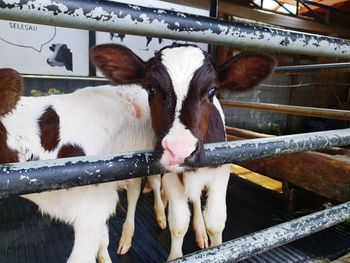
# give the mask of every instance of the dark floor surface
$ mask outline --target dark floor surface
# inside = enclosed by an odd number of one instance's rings
[[[37,211],[37,207],[30,202],[19,198],[4,200],[0,205],[0,263],[52,263],[65,262],[69,256],[73,243],[73,231],[71,227],[51,220],[47,217],[42,217]],[[228,214],[226,226],[223,237],[224,241],[239,237],[289,220],[296,217],[310,212],[310,207],[306,203],[292,213],[287,213],[285,202],[278,194],[252,185],[232,175],[227,196]],[[118,208],[116,216],[109,221],[110,237],[109,251],[113,262],[162,262],[166,260],[170,246],[170,237],[168,229],[161,231],[158,227],[154,218],[152,193],[141,196],[138,204],[136,218],[136,229],[132,247],[129,253],[123,256],[116,256],[115,249],[119,241],[122,224],[125,218],[125,210]],[[345,222],[336,226],[281,247],[243,261],[247,262],[305,262],[311,259],[327,258],[332,260],[341,256],[350,250],[350,223]],[[194,240],[192,229],[190,229],[185,238],[183,249],[185,254],[195,251]],[[121,206],[125,206],[125,195],[122,194]]]

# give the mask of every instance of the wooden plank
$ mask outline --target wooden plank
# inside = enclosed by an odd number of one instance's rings
[[[271,135],[260,133],[255,132],[243,129],[226,126],[226,130],[227,134],[236,138],[241,138],[239,139],[246,138],[244,139],[262,138],[273,137],[273,135]]]
[[[240,163],[240,165],[254,172],[268,176],[281,181],[285,181],[329,199],[342,202],[349,201],[350,199],[350,191],[349,187],[350,183],[350,157],[340,158],[339,157],[315,152],[306,152],[280,157],[268,158]]]
[[[322,1],[319,1],[318,3],[329,6],[335,5],[336,4],[346,2],[343,0],[326,0]],[[306,7],[301,5],[300,8],[300,13],[309,12],[309,11]],[[325,9],[309,4],[310,9],[314,10],[318,9],[326,11],[325,10]]]
[[[233,164],[232,166],[231,164],[231,173],[232,173],[244,179],[259,185],[263,187],[277,192],[282,193],[282,182],[279,181],[260,174],[253,172],[241,166]]]

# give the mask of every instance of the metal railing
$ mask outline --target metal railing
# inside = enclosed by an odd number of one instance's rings
[[[48,0],[44,2],[40,0],[12,2],[0,0],[0,19],[5,19],[81,29],[132,34],[175,39],[213,44],[237,46],[242,46],[252,49],[278,50],[282,52],[320,56],[329,56],[343,58],[350,58],[350,44],[348,40],[319,35],[286,30],[263,26],[252,25],[239,22],[230,22],[218,19],[167,10],[144,7],[102,0],[76,0],[72,1],[56,0],[58,1]]]
[[[350,58],[350,44],[348,40],[248,24],[227,21],[166,10],[156,9],[106,1],[79,0],[69,1],[58,0],[54,1],[48,0],[44,2],[39,0],[28,1],[8,1],[0,0],[0,19],[4,19],[91,30],[134,34],[219,44],[269,50],[319,56],[329,56],[341,58]],[[10,196],[63,188],[128,179],[162,172],[158,164],[157,154],[147,152],[140,152],[132,154],[82,157],[0,165],[0,198]],[[349,202],[345,204],[264,230],[226,243],[219,247],[199,252],[178,260],[189,262],[226,262],[241,259],[253,254],[264,252],[268,249],[330,226],[350,217]],[[206,159],[198,166],[206,166],[210,164],[236,163],[241,161],[288,154],[310,150],[314,150],[350,144],[350,129],[337,130],[240,141],[206,145]]]
[[[156,174],[163,172],[159,166],[158,161],[157,154],[149,152],[132,153],[111,155],[65,158],[54,160],[44,160],[19,163],[4,164],[0,165],[0,197],[5,197],[42,191],[66,188],[77,186],[115,181]],[[337,130],[264,138],[236,141],[223,143],[209,144],[205,146],[205,158],[202,162],[198,164],[198,167],[228,163],[235,163],[267,157],[284,155],[311,150],[316,150],[328,148],[333,146],[350,145],[350,129]]]

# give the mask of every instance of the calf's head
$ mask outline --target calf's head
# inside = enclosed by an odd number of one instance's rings
[[[213,100],[218,89],[242,90],[252,88],[269,76],[276,64],[275,60],[268,55],[255,53],[244,53],[232,58],[219,67],[213,64],[206,52],[193,45],[175,45],[164,48],[155,54],[149,61],[145,62],[126,47],[113,44],[105,44],[93,48],[90,54],[91,60],[114,84],[131,83],[138,83],[149,93],[149,103],[151,112],[152,124],[158,140],[155,150],[161,154],[161,164],[168,170],[179,173],[192,169],[195,163],[200,161],[204,153],[203,144],[206,140],[209,127],[209,120],[214,110]]]

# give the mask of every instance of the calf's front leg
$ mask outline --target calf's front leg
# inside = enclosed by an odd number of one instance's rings
[[[209,185],[207,185],[208,192],[207,193],[207,203],[203,213],[204,218],[207,232],[209,236],[210,240],[210,247],[214,247],[220,245],[222,242],[222,233],[224,229],[227,215],[226,212],[226,194],[227,188],[230,172],[229,165],[224,165],[217,168],[212,169],[213,179]]]
[[[163,176],[162,181],[166,195],[167,195],[169,203],[168,214],[168,219],[169,227],[171,235],[171,248],[168,260],[172,260],[183,256],[182,247],[184,237],[187,231],[189,226],[190,216],[190,212],[188,204],[188,198],[185,192],[184,187],[176,174],[168,173]]]
[[[122,233],[117,251],[117,253],[122,255],[128,252],[131,246],[134,233],[135,229],[135,215],[137,202],[139,198],[141,187],[141,178],[137,178],[131,180],[127,187],[127,203],[128,203],[126,220],[125,221],[123,225]]]
[[[150,184],[154,194],[154,209],[156,216],[157,222],[159,226],[162,230],[166,228],[166,223],[165,208],[162,200],[161,193],[161,175],[155,175],[153,176],[148,176],[147,178]]]

